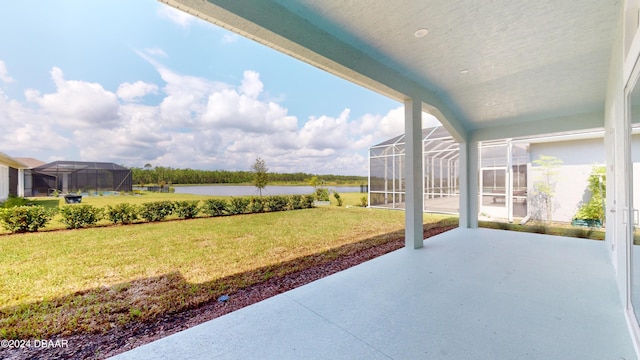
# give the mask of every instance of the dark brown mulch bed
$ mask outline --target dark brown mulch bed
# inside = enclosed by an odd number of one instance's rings
[[[400,248],[404,247],[404,232],[396,232],[385,243],[363,248],[354,247],[352,251],[327,262],[293,273],[270,279],[230,294],[227,302],[211,302],[196,308],[165,316],[152,322],[136,323],[113,329],[102,334],[84,334],[64,337],[68,345],[64,347],[10,350],[0,348],[0,358],[5,359],[104,359],[221,316],[260,301],[362,263]],[[452,225],[438,226],[433,227],[425,225],[423,233],[425,239],[457,227]]]

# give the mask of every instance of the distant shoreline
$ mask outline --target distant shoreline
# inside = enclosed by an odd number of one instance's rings
[[[203,186],[255,186],[251,183],[205,183],[203,184],[173,184],[167,185],[173,187],[180,187]],[[334,186],[357,187],[361,185],[367,185],[366,181],[362,183],[342,183],[328,182],[317,186],[319,187]],[[267,186],[310,186],[308,183],[302,182],[270,182]],[[149,185],[158,185],[156,184],[146,184]]]

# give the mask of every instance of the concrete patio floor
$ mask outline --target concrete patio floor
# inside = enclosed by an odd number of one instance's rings
[[[636,359],[635,354],[604,242],[485,229],[456,229],[426,240],[424,248],[417,250],[402,249],[184,331],[116,356],[116,360],[135,359],[582,359]]]

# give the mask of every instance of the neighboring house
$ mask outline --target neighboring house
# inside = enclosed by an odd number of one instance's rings
[[[56,191],[62,193],[98,193],[106,191],[132,192],[132,173],[130,169],[110,162],[57,161],[38,166],[32,169],[32,177],[33,181],[32,188],[33,196],[46,196]]]
[[[544,220],[546,216],[545,210],[534,198],[534,184],[540,180],[540,167],[535,165],[535,161],[542,155],[555,157],[563,162],[556,170],[553,179],[555,193],[552,220],[560,222],[571,222],[580,206],[589,199],[590,194],[587,190],[587,182],[594,165],[605,165],[603,131],[565,134],[561,136],[521,138],[480,143],[479,176],[479,216],[483,218],[514,221],[527,217]],[[422,136],[423,158],[424,212],[459,213],[459,146],[442,127],[423,129]],[[369,204],[373,207],[404,209],[406,195],[405,182],[405,142],[403,134],[371,147],[369,151]],[[640,145],[640,137],[634,137],[634,143]]]
[[[3,153],[0,153],[0,202],[5,200],[10,196],[24,196],[24,169],[28,167],[23,163]]]
[[[33,184],[32,169],[39,166],[46,164],[45,162],[34,158],[30,158],[16,157],[15,159],[26,165],[28,167],[24,171],[24,196],[29,197],[34,196],[33,191]]]
[[[603,135],[601,131],[596,138],[568,139],[563,140],[551,139],[531,144],[529,148],[530,158],[532,162],[543,156],[551,156],[561,160],[562,164],[555,169],[551,169],[554,194],[552,201],[553,212],[552,221],[571,222],[578,210],[584,203],[589,201],[591,194],[587,189],[588,179],[592,172],[594,166],[606,166]],[[536,181],[543,181],[543,170],[540,166],[530,165],[532,175],[528,185],[530,195]],[[537,208],[532,209],[531,213],[534,219],[545,219],[544,211],[542,204],[536,204]],[[534,204],[534,200],[530,200],[529,204]]]
[[[131,170],[113,163],[104,162],[57,161],[48,163],[32,158],[13,158],[0,152],[0,201],[5,200],[9,195],[29,197],[34,196],[47,196],[56,191],[64,193],[75,192],[97,193],[107,191],[132,192],[132,179]]]

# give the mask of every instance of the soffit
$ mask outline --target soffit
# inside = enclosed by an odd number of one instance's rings
[[[7,155],[1,152],[0,153],[0,164],[9,166],[18,169],[23,169],[28,167],[23,163],[18,160]]]

